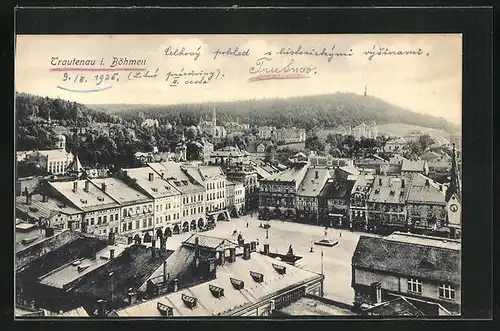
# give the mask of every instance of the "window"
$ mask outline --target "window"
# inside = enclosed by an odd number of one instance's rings
[[[101,221],[102,219],[100,215],[98,218],[97,224],[101,224]]]
[[[151,226],[152,226],[152,218],[149,218],[148,221],[148,225]]]
[[[422,292],[422,283],[420,280],[416,279],[408,279],[408,291],[414,293],[421,294]]]
[[[439,297],[443,299],[454,300],[455,298],[455,290],[451,285],[445,284],[443,284],[438,287],[439,291]]]
[[[139,220],[136,220],[136,224],[135,225],[137,230],[140,226],[140,224]]]
[[[94,218],[91,218],[90,223],[92,225],[94,225]]]
[[[143,219],[143,227],[147,227],[147,220],[145,219]]]
[[[129,231],[132,230],[132,222],[129,222],[128,225],[128,229]]]
[[[125,223],[123,223],[123,232],[127,231],[127,224]]]

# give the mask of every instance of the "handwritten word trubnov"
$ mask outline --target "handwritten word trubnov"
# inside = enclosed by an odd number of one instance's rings
[[[308,74],[312,73],[316,75],[316,67],[308,65],[309,66],[298,66],[294,65],[295,59],[291,58],[286,65],[277,65],[271,66],[272,58],[266,57],[262,57],[256,60],[255,66],[250,67],[249,72],[251,74],[275,74],[279,73]]]
[[[249,56],[250,54],[250,49],[245,50],[243,51],[239,49],[239,47],[234,48],[236,49],[228,48],[227,50],[223,50],[217,49],[214,53],[213,51],[214,58],[213,56],[214,61],[216,59],[218,55],[240,56]]]
[[[183,47],[181,49],[177,48],[174,49],[172,46],[168,46],[165,50],[165,52],[164,52],[166,56],[180,57],[187,56],[193,57],[193,61],[197,61],[201,55],[201,46],[198,47],[196,51],[190,51]]]

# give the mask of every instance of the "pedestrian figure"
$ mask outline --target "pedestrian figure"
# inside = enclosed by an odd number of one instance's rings
[[[328,233],[327,229],[325,227],[324,236],[327,237]]]
[[[247,229],[249,227],[249,223],[247,221],[246,225]]]
[[[342,237],[342,233],[340,231],[339,233],[339,237],[341,238]]]

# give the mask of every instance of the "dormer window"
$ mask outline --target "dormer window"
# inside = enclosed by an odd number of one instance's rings
[[[223,288],[212,285],[209,285],[210,292],[211,292],[214,297],[219,298],[223,296],[224,296],[224,290]]]
[[[85,199],[80,199],[81,203],[86,204],[87,202],[87,200]]]
[[[255,282],[259,283],[263,282],[264,278],[264,275],[261,273],[250,271],[250,274],[254,281],[257,281]]]
[[[273,263],[272,265],[275,270],[280,274],[285,274],[286,272],[286,267],[279,265]]]
[[[193,297],[182,294],[182,300],[187,307],[191,309],[195,308],[197,303],[197,299]]]
[[[157,192],[159,190],[157,188],[153,187],[151,188],[153,192]]]
[[[230,278],[231,283],[236,290],[240,290],[244,288],[244,282],[240,280],[234,278]]]
[[[395,191],[393,190],[391,190],[390,193],[390,195],[395,195]]]
[[[100,196],[97,197],[98,201],[104,201],[104,198]]]
[[[173,308],[164,304],[160,302],[157,303],[157,308],[160,313],[162,316],[171,317],[173,316]]]
[[[379,194],[380,193],[380,189],[378,187],[375,191],[375,194]]]

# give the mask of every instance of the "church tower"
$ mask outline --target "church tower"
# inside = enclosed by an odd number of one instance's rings
[[[446,193],[446,201],[448,201],[454,193],[460,200],[461,196],[461,188],[459,171],[457,161],[455,146],[455,144],[453,144],[452,155],[452,160],[450,180],[450,184],[448,189]]]
[[[216,134],[217,123],[216,120],[216,110],[214,106],[212,120],[212,125],[213,135],[215,138]]]

